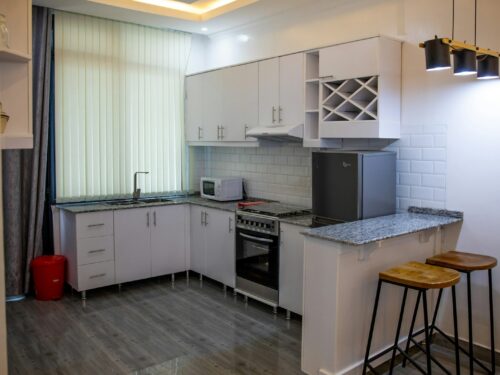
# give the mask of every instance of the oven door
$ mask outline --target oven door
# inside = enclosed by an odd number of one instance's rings
[[[242,278],[267,287],[278,290],[279,272],[279,236],[264,234],[244,229],[237,228],[236,239],[236,272],[238,277]]]

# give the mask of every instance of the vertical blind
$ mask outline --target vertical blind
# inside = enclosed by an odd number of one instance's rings
[[[55,105],[56,189],[58,198],[99,196],[131,193],[133,188],[133,172],[138,171],[150,171],[148,175],[140,177],[140,185],[143,192],[164,192],[182,189],[182,173],[184,102],[184,77],[191,44],[190,34],[57,11],[55,15]]]

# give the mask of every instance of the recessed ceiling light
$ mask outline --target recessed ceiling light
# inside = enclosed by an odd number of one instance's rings
[[[201,15],[214,10],[233,3],[238,0],[221,0],[197,1],[191,4],[177,1],[173,0],[134,0],[134,1],[167,8],[190,13],[195,14]]]
[[[248,42],[250,38],[249,37],[249,36],[245,34],[241,34],[239,35],[238,36],[238,40],[241,42]]]

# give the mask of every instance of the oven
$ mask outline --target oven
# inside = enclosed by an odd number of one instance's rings
[[[236,223],[236,288],[238,292],[276,307],[278,302],[279,276],[279,222],[276,218],[263,215],[251,214],[238,212]]]

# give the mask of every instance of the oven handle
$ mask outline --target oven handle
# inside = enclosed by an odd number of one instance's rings
[[[271,239],[267,239],[253,236],[242,233],[239,233],[239,235],[245,238],[252,240],[254,240],[267,243],[272,243],[275,241]]]

